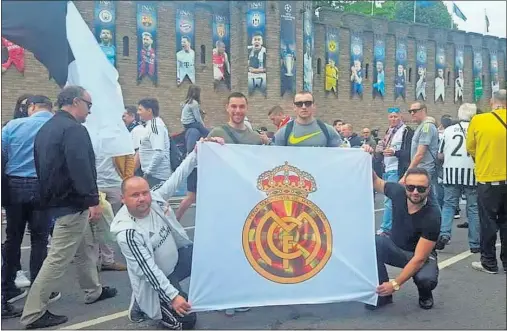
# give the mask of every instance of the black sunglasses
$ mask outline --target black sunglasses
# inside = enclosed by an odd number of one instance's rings
[[[407,192],[415,192],[413,191],[417,189],[417,192],[423,194],[421,193],[425,193],[427,191],[428,187],[424,186],[408,185],[407,185],[406,184],[405,188]]]
[[[309,107],[313,105],[313,101],[297,101],[299,102],[294,102],[294,106],[295,105],[298,107],[302,107],[304,105],[305,107]]]
[[[86,100],[81,98],[77,98],[80,100],[86,103],[88,108],[88,110],[90,110],[92,106],[92,102]]]
[[[416,109],[410,109],[407,111],[411,114],[413,114],[423,109],[424,108],[418,108]]]

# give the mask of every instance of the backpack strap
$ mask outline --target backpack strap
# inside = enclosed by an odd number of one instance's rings
[[[230,137],[234,144],[239,144],[239,141],[230,128],[227,124],[226,125],[222,125],[222,128],[229,137]]]
[[[499,115],[494,112],[491,112],[491,114],[493,114],[503,125],[507,130],[507,124],[501,119]]]
[[[325,146],[330,147],[331,143],[331,140],[329,132],[325,123],[318,119],[317,118],[317,123],[322,131],[326,138],[327,144],[327,145]]]
[[[294,126],[294,121],[296,120],[291,120],[293,121],[289,121],[285,126],[285,127],[284,146],[288,146],[288,143],[289,137],[293,130]]]

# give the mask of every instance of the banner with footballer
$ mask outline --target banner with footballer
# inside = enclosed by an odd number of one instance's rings
[[[142,1],[137,3],[137,31],[138,63],[138,69],[137,82],[140,83],[144,77],[149,78],[156,86],[158,81],[157,72],[157,22],[157,2],[146,2]]]
[[[247,47],[248,61],[248,90],[249,94],[253,94],[255,90],[259,90],[262,94],[267,95],[266,53],[266,48],[264,43],[265,39],[266,19],[265,7],[266,3],[265,1],[251,1],[247,3],[247,40],[249,44]]]
[[[176,54],[177,62],[177,83],[178,87],[186,78],[193,84],[195,83],[195,47],[194,43],[195,39],[195,27],[193,6],[185,4],[186,5],[179,5],[176,11],[176,49],[178,50]]]
[[[220,85],[224,85],[229,89],[231,88],[230,84],[231,80],[230,51],[230,25],[229,12],[226,10],[213,13],[213,47],[212,54],[213,70],[214,88],[217,89]]]

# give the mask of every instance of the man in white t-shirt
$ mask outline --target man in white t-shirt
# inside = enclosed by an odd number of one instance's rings
[[[148,132],[144,126],[140,123],[139,116],[137,113],[137,107],[133,106],[127,106],[123,115],[122,118],[127,128],[131,134],[132,139],[135,153],[135,174],[142,176],[142,172],[140,171],[140,167],[139,150],[142,139]]]
[[[195,53],[191,46],[191,42],[189,37],[183,36],[181,39],[181,45],[182,49],[176,53],[177,59],[177,84],[180,85],[187,76],[192,83],[196,82],[195,81]]]
[[[139,157],[142,170],[145,178],[148,182],[151,188],[167,180],[171,176],[170,151],[170,140],[168,131],[166,126],[159,116],[159,104],[157,99],[153,98],[146,98],[139,101],[138,108],[138,114],[141,120],[145,121],[147,133],[141,139],[139,150]]]

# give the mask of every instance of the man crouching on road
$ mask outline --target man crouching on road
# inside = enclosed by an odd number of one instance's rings
[[[150,191],[148,182],[140,177],[132,177],[125,180],[122,184],[122,200],[124,204],[115,217],[111,225],[111,231],[115,236],[122,252],[126,259],[129,278],[133,292],[129,309],[129,319],[134,322],[140,322],[146,319],[160,320],[165,327],[172,330],[183,329],[193,329],[196,322],[196,313],[189,313],[192,306],[187,302],[188,296],[182,290],[179,282],[191,275],[191,270],[193,245],[182,226],[176,219],[174,211],[165,203],[176,191],[196,166],[197,162],[196,148],[193,150],[166,182]],[[223,138],[210,138],[206,141],[213,141],[223,144]],[[163,210],[167,207],[168,211]]]

